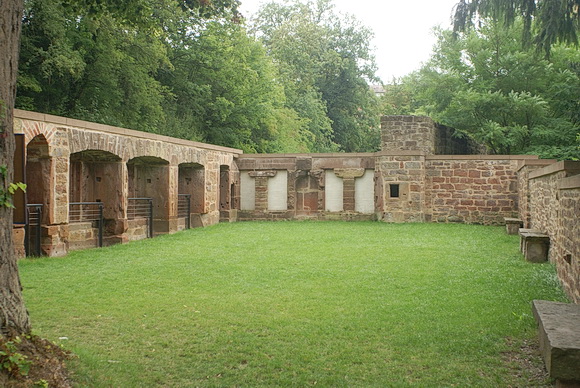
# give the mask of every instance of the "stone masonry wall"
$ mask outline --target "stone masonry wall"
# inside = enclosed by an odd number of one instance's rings
[[[493,225],[503,224],[503,217],[516,217],[518,210],[517,179],[516,172],[518,161],[528,157],[526,156],[428,156],[425,163],[426,177],[426,220],[436,222],[460,222]]]
[[[435,124],[431,118],[423,116],[381,116],[381,149],[384,151],[399,151],[406,150],[421,151],[425,154],[435,154],[435,132],[436,134]]]
[[[75,187],[94,191],[87,196],[96,195],[94,181],[104,179],[114,187],[99,194],[99,200],[105,204],[105,209],[115,209],[114,213],[108,212],[105,217],[111,217],[112,228],[105,228],[115,236],[105,236],[108,240],[122,242],[142,237],[141,227],[128,223],[127,217],[128,197],[142,193],[155,197],[155,233],[173,233],[179,229],[177,209],[180,166],[196,166],[204,169],[203,182],[198,183],[203,191],[203,202],[196,205],[197,214],[191,214],[195,226],[205,226],[219,222],[220,168],[226,165],[234,178],[230,181],[235,185],[238,172],[234,159],[242,151],[229,148],[199,143],[105,125],[38,113],[15,110],[15,132],[25,134],[25,144],[46,144],[48,155],[44,155],[48,161],[42,165],[50,167],[50,174],[40,186],[31,181],[28,186],[39,196],[45,198],[47,219],[43,222],[41,247],[44,254],[51,256],[63,255],[70,249],[84,245],[78,241],[94,239],[88,227],[86,233],[69,223],[69,202],[74,202]],[[143,188],[140,193],[130,192],[128,184],[130,180],[128,165],[132,172],[140,171]],[[76,174],[71,180],[71,162],[86,166],[87,174]],[[164,165],[157,175],[147,175],[147,165],[154,166]],[[227,188],[234,207],[239,196],[235,187]],[[110,163],[112,159],[119,165],[112,169],[102,164],[105,158]],[[235,210],[230,215],[235,218]]]
[[[552,257],[556,262],[559,277],[563,286],[571,300],[575,303],[580,304],[580,174],[575,176],[563,179],[559,183],[559,196],[560,210],[558,228],[556,240],[553,244],[553,253]]]
[[[387,222],[425,222],[425,154],[414,151],[382,151],[377,158],[377,171],[380,178],[378,183],[382,197],[378,207],[380,219]]]
[[[578,218],[580,214],[580,162],[562,161],[535,171],[529,174],[530,211],[531,217],[530,227],[548,235],[550,239],[549,260],[556,265],[558,275],[567,294],[576,303],[580,303],[580,259],[578,247],[580,246],[580,231]]]
[[[518,168],[517,174],[518,178],[518,189],[519,213],[519,217],[523,222],[524,228],[531,228],[530,192],[529,183],[529,175],[534,171],[552,164],[556,162],[556,160],[539,160],[529,159],[521,162]]]

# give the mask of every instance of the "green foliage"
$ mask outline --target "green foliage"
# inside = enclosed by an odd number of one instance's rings
[[[578,45],[578,33],[580,18],[580,0],[563,1],[559,0],[461,0],[455,9],[454,18],[454,30],[464,32],[474,25],[474,20],[478,21],[482,18],[491,18],[497,21],[501,21],[504,26],[509,26],[521,20],[523,25],[521,37],[522,43],[526,46],[533,42],[539,50],[543,50],[549,56],[552,48],[557,42]]]
[[[458,129],[458,136],[468,136],[487,147],[489,152],[497,154],[534,153],[543,157],[565,159],[578,157],[578,144],[575,139],[580,128],[578,94],[580,90],[580,73],[575,70],[580,58],[578,50],[555,46],[550,59],[540,57],[533,50],[522,48],[519,38],[523,24],[517,21],[510,30],[496,22],[482,19],[479,29],[455,37],[451,31],[437,30],[438,42],[430,61],[418,71],[406,77],[385,94],[383,104],[395,111],[427,114],[442,124]]]
[[[269,53],[280,65],[281,77],[286,87],[287,107],[292,109],[307,120],[307,128],[315,142],[311,145],[315,151],[331,151],[338,148],[343,151],[375,151],[379,144],[378,102],[370,90],[368,82],[376,79],[374,58],[369,48],[372,33],[351,16],[336,13],[330,0],[306,1],[295,0],[284,4],[270,3],[263,6],[252,24],[253,31],[265,45]]]
[[[12,340],[7,340],[0,336],[0,367],[6,370],[10,375],[15,376],[19,375],[23,376],[27,376],[31,365],[26,356],[18,352],[17,346],[21,341],[20,337],[16,337]]]
[[[20,189],[25,192],[27,185],[21,182],[15,183],[11,182],[7,182],[5,190],[2,186],[0,189],[0,207],[5,207],[14,208],[12,198],[16,191]],[[5,183],[7,175],[7,165],[0,165],[0,181]]]

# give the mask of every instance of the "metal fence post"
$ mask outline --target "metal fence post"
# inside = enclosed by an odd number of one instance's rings
[[[104,209],[103,203],[99,203],[99,221],[98,219],[99,224],[99,228],[98,233],[99,233],[98,237],[98,241],[99,247],[103,247],[103,225],[104,221],[103,212],[103,207]]]
[[[191,195],[188,195],[187,198],[187,216],[186,221],[187,229],[190,229],[191,227]]]
[[[149,237],[152,238],[153,236],[154,231],[153,226],[153,199],[149,199]]]
[[[40,256],[41,254],[41,235],[42,227],[41,229],[42,211],[42,205],[37,207],[37,219],[38,221],[36,227],[36,233],[35,246],[36,256]]]

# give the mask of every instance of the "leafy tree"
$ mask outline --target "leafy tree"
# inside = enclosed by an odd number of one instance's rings
[[[576,50],[560,46],[553,46],[551,59],[539,58],[533,50],[523,48],[520,43],[521,23],[516,22],[512,28],[507,29],[500,23],[487,20],[482,22],[479,29],[454,37],[452,31],[437,31],[438,41],[431,60],[418,71],[406,77],[400,87],[407,91],[403,106],[395,108],[430,115],[440,123],[457,129],[462,136],[468,136],[487,146],[491,153],[534,153],[544,157],[571,158],[579,157],[575,138],[579,129],[577,96],[580,80],[574,64],[580,62],[580,53]],[[387,93],[385,99],[393,104],[395,95]]]
[[[523,20],[522,38],[524,44],[535,43],[539,49],[549,54],[552,46],[558,42],[578,44],[578,33],[580,17],[580,0],[570,0],[566,1],[558,0],[462,0],[455,6],[454,21],[454,30],[463,32],[473,25],[473,21],[488,18],[505,22],[508,26],[513,24],[516,20]],[[534,29],[535,35],[531,36]]]
[[[209,22],[193,36],[182,36],[180,41],[174,39],[171,51],[172,68],[164,71],[161,80],[172,91],[174,98],[166,106],[166,111],[171,111],[167,134],[186,137],[189,130],[190,136],[210,143],[237,147],[249,152],[296,151],[303,150],[301,135],[303,123],[296,114],[284,107],[284,89],[277,81],[277,69],[260,43],[249,37],[242,26],[229,23]],[[182,120],[188,120],[188,128],[184,128]]]
[[[283,4],[271,3],[264,5],[252,23],[253,32],[262,40],[271,56],[279,63],[281,75],[286,88],[287,106],[308,120],[308,129],[315,140],[314,151],[329,151],[338,146],[342,151],[371,151],[378,148],[378,104],[368,85],[368,81],[376,79],[374,58],[369,49],[372,33],[352,17],[335,13],[331,0],[323,0],[303,2],[297,0]]]

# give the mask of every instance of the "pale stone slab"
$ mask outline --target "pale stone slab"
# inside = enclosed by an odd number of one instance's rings
[[[288,195],[287,184],[288,179],[287,176],[287,171],[279,170],[275,176],[268,178],[268,210],[273,211],[283,211],[287,210],[287,199]]]
[[[325,170],[325,210],[331,212],[338,212],[343,211],[344,207],[343,202],[343,179],[337,177],[333,170]]]
[[[544,359],[546,367],[552,378],[568,381],[580,382],[580,305],[540,300],[533,300],[532,305],[533,313],[539,327],[540,350]]]
[[[255,178],[250,176],[247,171],[240,171],[240,204],[241,210],[255,210]]]
[[[367,169],[362,177],[355,179],[355,211],[366,214],[370,214],[374,212],[374,170]]]

